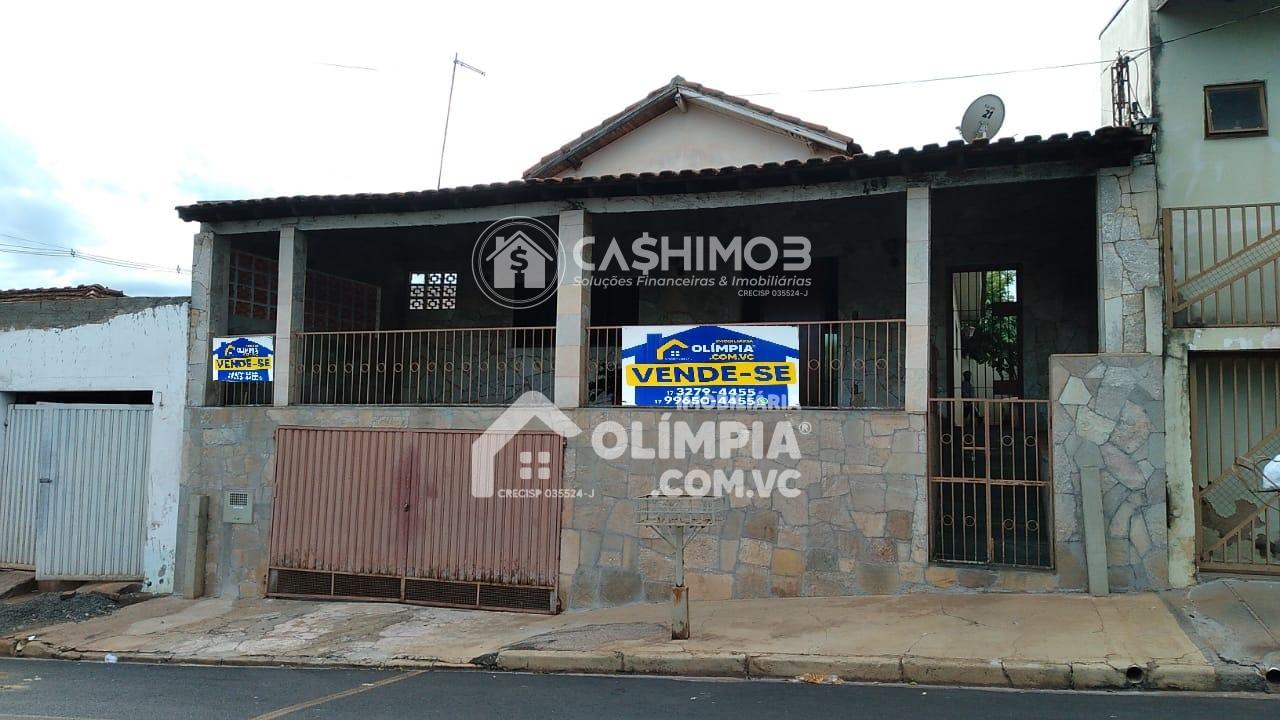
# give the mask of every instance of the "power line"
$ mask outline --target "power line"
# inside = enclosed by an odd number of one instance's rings
[[[929,83],[965,79],[1006,75],[1105,64],[1113,63],[1113,60],[1096,60],[1084,62],[1042,66],[976,73],[906,80],[890,81],[847,86],[805,89],[793,91],[772,91],[741,94],[741,97],[749,97],[795,93],[823,93]]]
[[[128,269],[159,272],[171,272],[179,274],[190,274],[189,270],[177,265],[171,267],[83,252],[69,247],[52,244],[6,233],[0,233],[0,237],[18,241],[17,243],[0,243],[0,253],[42,257],[65,257]]]
[[[772,95],[803,93],[821,93],[868,89],[998,76],[1100,65],[1113,63],[1115,59],[1107,59],[1069,63],[956,75],[881,82],[844,86],[806,89],[788,91],[784,90],[740,94],[741,97],[754,97]],[[1142,48],[1135,48],[1123,54],[1136,53],[1129,58],[1134,59],[1153,49],[1236,24],[1279,10],[1280,5],[1275,5],[1243,16],[1173,38],[1157,42]]]

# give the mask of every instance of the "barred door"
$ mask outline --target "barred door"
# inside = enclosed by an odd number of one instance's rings
[[[1047,400],[933,399],[929,408],[929,497],[931,558],[939,562],[1053,568],[1053,543],[1051,455],[1051,433]]]
[[[1280,491],[1268,491],[1262,486],[1263,472],[1268,462],[1280,455],[1280,353],[1193,353],[1190,359],[1190,376],[1192,461],[1198,521],[1197,546],[1198,566],[1204,570],[1280,574]]]

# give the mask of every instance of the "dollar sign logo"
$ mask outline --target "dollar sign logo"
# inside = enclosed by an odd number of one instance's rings
[[[520,274],[529,267],[529,263],[525,256],[527,251],[523,246],[517,246],[511,253],[511,268],[515,273]]]

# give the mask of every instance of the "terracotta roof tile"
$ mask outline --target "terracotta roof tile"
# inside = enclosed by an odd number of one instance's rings
[[[64,287],[0,290],[0,302],[9,302],[39,300],[72,299],[90,299],[120,297],[126,297],[122,291],[106,287],[100,284],[86,284],[82,285]]]
[[[535,178],[441,189],[404,192],[298,196],[201,202],[176,208],[182,220],[206,222],[381,212],[403,212],[594,197],[617,197],[715,191],[748,187],[773,187],[930,172],[966,171],[982,167],[1007,167],[1043,162],[1074,161],[1101,168],[1129,163],[1134,155],[1151,151],[1151,137],[1129,128],[1102,128],[1093,132],[1084,131],[1046,141],[1035,135],[1018,140],[1011,138],[969,143],[958,141],[876,153],[718,168],[691,169],[591,177]]]

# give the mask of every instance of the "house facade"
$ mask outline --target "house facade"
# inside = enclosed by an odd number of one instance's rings
[[[1280,35],[1280,16],[1269,3],[1165,0],[1127,0],[1101,34],[1103,59],[1119,58],[1103,88],[1105,122],[1142,126],[1152,133],[1156,165],[1166,325],[1164,335],[1170,517],[1170,577],[1175,586],[1194,583],[1197,572],[1280,573],[1280,495],[1263,489],[1265,463],[1280,454],[1277,412],[1280,407],[1280,297],[1276,290],[1280,265],[1280,143],[1267,111],[1277,106],[1280,69],[1274,54]]]
[[[186,353],[189,300],[185,297],[128,297],[100,285],[0,292],[0,566],[33,569],[38,581],[122,580],[140,582],[145,593],[172,593],[176,576],[180,470],[187,385],[185,364],[173,361]]]
[[[788,490],[729,496],[723,521],[691,541],[685,553],[686,581],[693,599],[950,591],[1094,591],[1161,588],[1169,585],[1164,463],[1163,307],[1151,136],[1126,128],[865,154],[851,139],[678,79],[539,162],[521,181],[424,192],[207,202],[179,208],[181,218],[201,224],[195,240],[184,476],[184,500],[209,497],[207,517],[184,520],[182,558],[201,558],[205,590],[225,596],[345,597],[544,611],[669,598],[674,558],[665,540],[635,522],[633,500],[673,478],[738,477]],[[644,406],[636,398],[674,395],[628,392],[632,364],[705,352],[735,359],[753,342],[777,354],[784,376],[753,379],[796,387],[782,403]],[[651,125],[694,112],[699,98],[716,98],[717,118],[763,138],[747,164],[582,176],[568,170],[623,162],[609,150]],[[496,302],[484,279],[495,246],[477,239],[513,236],[514,222],[528,238],[549,229],[550,286]],[[214,381],[209,353],[221,337],[268,336],[274,341],[274,377],[269,384]],[[469,490],[476,457],[490,458],[495,493],[479,498]],[[554,401],[554,413],[527,406],[532,391]],[[779,138],[796,145],[789,161],[773,156]],[[232,495],[252,509],[228,515]],[[665,342],[641,352],[653,334]],[[484,432],[497,421],[507,436]]]

